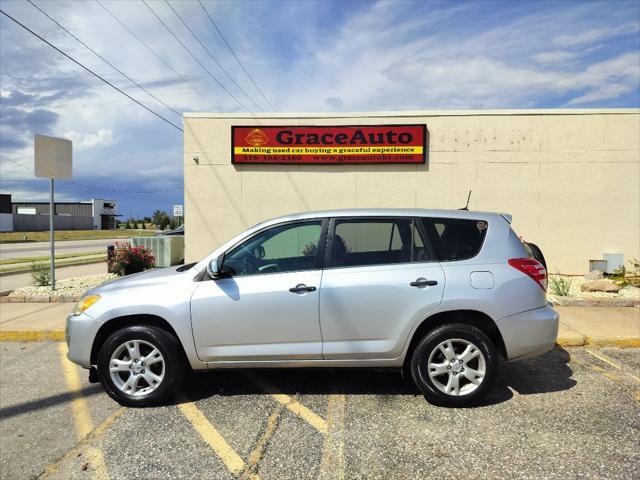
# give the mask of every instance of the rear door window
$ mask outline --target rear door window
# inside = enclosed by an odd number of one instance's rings
[[[485,238],[488,226],[486,221],[477,220],[436,218],[422,218],[421,220],[430,242],[437,260],[442,261],[452,261],[463,260],[475,257],[480,252]]]
[[[417,261],[428,261],[429,257],[423,241],[411,218],[385,219],[336,219],[335,222],[330,267],[342,267],[393,264],[410,262],[415,259]]]

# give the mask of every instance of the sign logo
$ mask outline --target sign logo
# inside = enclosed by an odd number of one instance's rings
[[[254,146],[261,146],[267,143],[269,139],[267,135],[259,128],[251,129],[248,134],[244,138],[247,144]]]
[[[426,162],[428,146],[427,138],[427,129],[425,124],[389,124],[385,125],[325,125],[231,126],[232,147],[232,164],[394,164],[409,163],[418,164]]]

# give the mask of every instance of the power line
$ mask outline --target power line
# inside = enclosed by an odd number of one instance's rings
[[[102,187],[91,185],[81,183],[67,180],[62,180],[66,183],[90,189],[111,192],[119,193],[140,194],[145,194],[166,193],[178,191],[182,191],[184,187],[168,188],[149,190],[139,190],[117,189],[106,187]]]
[[[180,15],[167,0],[165,2],[189,32],[195,40],[196,40],[209,56],[216,64],[226,75],[229,79],[244,95],[257,109],[262,111],[261,107],[250,97],[247,93],[231,76],[228,72],[210,51],[188,25]]]
[[[190,86],[197,94],[211,105],[216,110],[222,110],[212,102],[197,88],[187,79],[178,72],[158,54],[136,34],[119,18],[111,11],[99,0],[95,0],[102,8],[136,39],[150,52],[177,76],[184,82]]]
[[[199,4],[206,14],[209,19],[211,23],[222,39],[240,66],[252,83],[256,89],[273,110],[274,112],[276,109],[273,105],[268,98],[260,88],[255,81],[252,76],[245,67],[219,28],[205,7],[201,0],[198,0]]]
[[[168,188],[149,190],[136,190],[120,189],[91,185],[64,179],[59,179],[58,181],[94,190],[119,193],[140,194],[146,194],[165,193],[178,191],[182,191],[184,187]],[[32,174],[32,169],[5,157],[4,160],[28,171]]]
[[[53,18],[45,11],[37,5],[31,0],[27,0],[30,4],[44,15],[50,20],[90,51],[108,65],[115,70],[132,83],[164,106],[169,109],[182,118],[182,114],[164,102],[119,69],[97,52],[66,28]]]
[[[121,89],[113,84],[66,53],[13,17],[0,8],[0,12],[15,23],[42,41],[67,58],[111,87],[119,92],[135,103],[173,127],[182,132],[183,132],[183,129],[145,105],[141,102],[125,92]]]
[[[250,110],[231,93],[201,62],[184,44],[151,7],[147,4],[146,0],[141,0],[147,8],[173,37],[205,71],[217,84],[245,110],[251,114]]]

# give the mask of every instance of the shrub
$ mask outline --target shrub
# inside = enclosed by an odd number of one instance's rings
[[[552,294],[559,296],[568,296],[570,292],[572,284],[572,280],[568,277],[564,277],[560,275],[555,275],[549,277],[550,285],[550,289]]]
[[[34,286],[45,286],[50,285],[51,281],[50,269],[50,265],[43,263],[37,263],[33,262],[31,268],[32,282]]]
[[[127,243],[120,243],[116,242],[114,254],[109,265],[109,270],[121,276],[139,272],[149,269],[154,268],[155,263],[155,259],[150,250],[142,246],[132,247]]]

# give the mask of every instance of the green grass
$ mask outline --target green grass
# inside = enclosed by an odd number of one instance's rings
[[[38,262],[49,262],[51,256],[41,256],[39,257],[22,257],[0,260],[0,265],[10,265],[23,263]],[[104,255],[106,259],[106,252],[101,250],[97,251],[82,252],[66,254],[56,254],[55,256],[56,260],[60,260],[65,259],[86,256],[91,256]]]
[[[72,258],[58,259],[57,257],[55,263],[56,267],[79,265],[102,262],[102,261],[106,261],[106,254],[104,255],[97,255],[86,258]],[[30,272],[32,267],[32,263],[23,263],[18,265],[14,264],[0,266],[0,274],[24,272]],[[48,259],[47,262],[36,262],[40,264],[48,265]]]
[[[55,231],[55,241],[74,240],[129,238],[133,236],[149,236],[154,235],[155,230],[120,229],[115,230],[83,230],[61,231]],[[36,232],[0,232],[0,243],[13,243],[40,242],[49,241],[49,231],[38,231]]]

